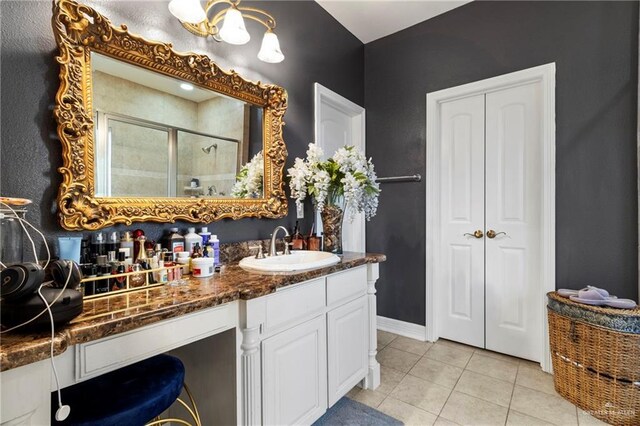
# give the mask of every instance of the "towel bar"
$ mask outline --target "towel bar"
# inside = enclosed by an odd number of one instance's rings
[[[386,177],[378,178],[376,181],[379,183],[386,183],[409,182],[419,182],[423,179],[422,178],[420,174],[413,174],[415,175],[407,176],[402,176]]]

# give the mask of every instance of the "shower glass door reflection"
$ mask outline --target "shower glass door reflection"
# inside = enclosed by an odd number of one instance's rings
[[[239,169],[239,141],[221,136],[213,136],[182,130],[177,130],[177,179],[176,192],[177,196],[216,197],[214,198],[228,197]]]
[[[241,164],[240,147],[240,140],[229,137],[206,134],[116,114],[97,112],[96,118],[95,169],[97,197],[213,197],[218,198],[229,197]]]
[[[96,146],[96,195],[108,197],[165,197],[170,195],[170,149],[170,128],[121,117],[114,117],[106,114],[99,117],[98,126],[106,131],[98,133],[99,137]]]

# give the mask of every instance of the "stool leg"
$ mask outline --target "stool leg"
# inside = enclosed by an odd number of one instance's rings
[[[186,383],[184,383],[183,386],[186,393],[190,401],[191,407],[193,407],[193,412],[195,412],[195,414],[190,411],[192,410],[189,410],[196,423],[197,426],[201,426],[201,422],[199,414],[195,400]]]
[[[176,400],[178,402],[184,407],[193,419],[195,423],[193,425],[190,423],[184,420],[176,418],[159,419],[159,416],[151,422],[146,424],[145,426],[156,426],[161,425],[172,422],[181,424],[187,426],[201,426],[201,422],[198,410],[194,398],[185,382],[183,387],[191,403],[191,407],[180,398]]]

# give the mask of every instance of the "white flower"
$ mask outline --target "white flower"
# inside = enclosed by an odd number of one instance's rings
[[[315,144],[310,144],[307,153],[307,159],[296,158],[293,167],[288,169],[290,180],[291,197],[295,199],[298,205],[302,204],[307,195],[312,195],[318,209],[322,209],[327,204],[336,204],[343,208],[347,209],[351,221],[357,212],[364,212],[367,221],[376,214],[380,189],[371,159],[367,159],[356,147],[348,146],[338,149],[330,160],[322,161],[323,151]]]
[[[308,149],[306,153],[307,155],[308,162],[313,164],[314,163],[318,163],[323,156],[324,154],[323,149],[318,146],[314,143],[310,143],[308,146]]]
[[[263,177],[264,163],[262,151],[259,151],[246,165],[242,167],[236,178],[236,181],[231,190],[231,195],[235,198],[258,198],[262,197],[263,189]]]

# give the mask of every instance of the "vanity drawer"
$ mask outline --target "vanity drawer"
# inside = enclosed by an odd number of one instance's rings
[[[296,320],[305,317],[310,317],[324,311],[325,305],[325,278],[318,278],[302,284],[280,290],[266,297],[266,319],[265,324],[266,330],[271,331],[287,323],[292,323]]]
[[[340,304],[366,294],[367,280],[367,276],[366,267],[362,266],[335,274],[327,277],[327,305],[332,306]]]
[[[194,313],[158,322],[138,329],[90,342],[76,345],[76,381],[108,372],[209,336],[219,333],[235,326],[233,313],[238,311],[231,308],[231,304],[227,304]]]

